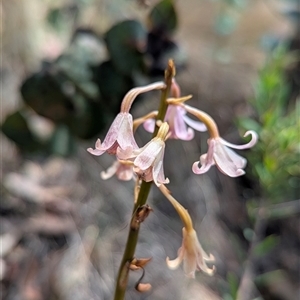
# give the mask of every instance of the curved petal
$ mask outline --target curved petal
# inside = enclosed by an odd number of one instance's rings
[[[216,143],[215,139],[211,139],[209,140],[208,141],[208,150],[207,154],[204,154],[200,156],[200,161],[195,162],[192,167],[192,171],[196,174],[202,174],[208,171],[212,165],[213,166],[215,164],[214,157],[214,153],[216,145]],[[201,163],[201,168],[199,168],[199,163]]]
[[[150,167],[153,163],[157,156],[162,150],[164,143],[162,140],[152,139],[149,143],[145,145],[144,149],[137,156],[134,161],[134,165],[142,170],[145,170]]]
[[[175,134],[179,139],[184,140],[192,140],[194,137],[194,130],[190,128],[187,128],[187,124],[186,126],[185,121],[183,118],[183,116],[182,112],[178,112],[174,119],[174,128]],[[180,108],[179,106],[178,108]]]
[[[214,265],[212,269],[206,265],[206,261],[209,262],[214,262],[214,256],[210,254],[210,256],[208,256],[206,252],[203,249],[200,243],[197,238],[197,245],[196,249],[197,253],[197,269],[200,270],[201,270],[211,276],[214,274],[215,270],[215,266]]]
[[[133,133],[133,126],[132,115],[128,113],[123,113],[123,118],[120,124],[118,134],[117,140],[119,145],[121,149],[124,149],[128,147],[132,147],[133,149],[137,149],[138,147],[134,138]]]
[[[110,178],[115,174],[120,163],[117,161],[115,161],[106,171],[102,171],[100,174],[101,178],[104,180],[106,180]]]
[[[184,118],[185,123],[197,131],[203,132],[207,131],[207,128],[204,123],[197,121],[194,120],[185,115],[183,115],[183,120]]]
[[[211,268],[208,267],[205,262],[201,259],[200,259],[198,260],[197,261],[197,269],[200,271],[201,270],[206,273],[206,274],[210,276],[214,275],[214,274],[216,270],[215,266],[214,266]]]
[[[104,140],[103,141],[102,145],[102,149],[108,149],[116,142],[119,132],[120,126],[122,122],[124,117],[124,113],[119,113],[114,120],[110,127]]]
[[[153,169],[152,168],[153,179],[154,183],[158,186],[160,186],[160,184],[165,184],[169,183],[169,179],[167,178],[165,178],[163,164],[164,150],[164,146],[162,150],[159,154],[154,162]]]
[[[231,177],[237,177],[242,175],[246,172],[241,169],[245,167],[247,160],[237,154],[233,151],[220,143],[216,143],[216,149],[214,155],[214,157],[215,163],[222,173],[226,174]]]
[[[251,135],[251,140],[247,144],[241,145],[236,145],[228,142],[221,138],[218,138],[221,140],[222,144],[232,148],[241,150],[250,148],[254,146],[257,143],[258,139],[258,135],[255,131],[249,130],[251,131],[247,131],[244,136],[245,137],[249,135]]]
[[[170,260],[168,256],[166,259],[166,261],[168,268],[174,270],[178,268],[182,261],[184,256],[184,251],[183,247],[180,247],[178,251],[178,257],[173,260]]]
[[[86,150],[90,153],[94,155],[99,156],[103,154],[106,150],[107,149],[102,149],[101,140],[99,139],[98,138],[95,144],[95,149],[89,148]]]
[[[201,163],[202,164],[200,168],[199,169],[199,165],[200,161],[196,161],[193,165],[192,167],[192,171],[196,174],[203,174],[207,172],[214,164],[214,162],[209,162],[202,159],[201,159],[204,155],[206,158],[206,154],[205,154],[200,157]]]

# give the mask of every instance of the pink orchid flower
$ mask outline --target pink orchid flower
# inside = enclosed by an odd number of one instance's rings
[[[118,147],[124,150],[128,148],[131,149],[137,149],[138,147],[134,138],[133,131],[133,124],[132,115],[127,112],[120,112],[116,117],[109,129],[107,134],[102,144],[99,138],[95,145],[95,149],[89,148],[88,147],[87,151],[94,155],[99,156],[106,152],[110,154],[115,154]]]
[[[207,130],[205,125],[201,122],[193,120],[186,116],[186,111],[183,107],[176,105],[168,105],[168,107],[164,121],[168,122],[170,127],[170,131],[169,138],[176,139],[184,140],[188,141],[194,138],[194,129],[203,132]],[[155,119],[149,119],[144,122],[144,126],[145,130],[149,132],[153,132],[155,127]]]
[[[184,271],[186,276],[194,279],[196,270],[200,271],[201,270],[209,275],[213,275],[215,271],[215,266],[211,270],[206,264],[206,262],[214,262],[214,258],[212,255],[208,256],[201,246],[197,237],[197,234],[193,226],[192,220],[187,210],[173,197],[165,186],[159,186],[160,191],[164,194],[176,210],[184,224],[184,226],[182,230],[183,234],[183,239],[182,244],[178,251],[178,256],[175,260],[170,260],[168,256],[166,259],[166,263],[170,269],[176,269],[183,262]]]
[[[101,174],[101,178],[104,180],[106,180],[110,178],[114,175],[116,175],[119,180],[126,181],[132,180],[134,176],[133,167],[132,163],[127,161],[116,160],[106,171],[102,171]]]
[[[163,123],[160,128],[158,133],[156,137],[154,138],[143,147],[139,149],[132,150],[128,148],[125,150],[118,148],[117,155],[119,159],[133,161],[133,171],[143,180],[147,182],[153,181],[158,187],[161,184],[169,183],[169,180],[165,178],[163,166],[163,162],[165,149],[165,144],[164,140],[168,132],[169,127],[167,123]]]
[[[166,261],[169,268],[172,269],[177,269],[183,260],[183,266],[186,277],[195,278],[195,272],[196,270],[200,271],[201,270],[210,276],[214,274],[215,270],[215,266],[211,269],[207,266],[206,262],[213,262],[214,258],[212,255],[208,256],[201,246],[199,241],[197,237],[196,231],[193,229],[188,230],[184,227],[182,231],[183,233],[183,241],[181,246],[178,251],[178,256],[175,260],[171,260],[167,257]]]
[[[157,82],[144,86],[131,89],[125,96],[122,102],[121,106],[121,110],[114,120],[108,131],[108,132],[102,144],[99,138],[95,144],[95,149],[89,148],[88,147],[87,151],[94,155],[99,156],[106,152],[110,154],[116,154],[117,148],[119,147],[124,150],[128,148],[130,150],[139,148],[138,147],[134,138],[133,129],[133,121],[132,116],[129,112],[133,102],[139,94],[143,93],[157,89],[163,89],[166,85],[162,82]]]
[[[253,131],[247,131],[244,136],[252,135],[252,137],[250,142],[244,145],[238,145],[232,144],[226,141],[220,137],[210,138],[208,141],[208,152],[200,156],[200,161],[194,162],[192,169],[195,174],[202,174],[208,171],[212,165],[216,165],[221,172],[231,177],[237,177],[245,174],[244,168],[246,168],[247,160],[236,153],[227,147],[241,150],[250,148],[255,145],[258,139],[257,133]],[[199,169],[199,163],[201,163],[201,167]]]

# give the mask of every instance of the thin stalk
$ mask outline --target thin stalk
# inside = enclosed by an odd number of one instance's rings
[[[138,239],[139,231],[139,226],[130,226],[127,240],[122,260],[120,265],[116,282],[114,300],[123,300],[125,296],[128,278],[130,262],[133,260],[136,247]],[[165,79],[166,87],[162,91],[160,101],[160,105],[156,119],[163,121],[167,110],[168,105],[167,100],[171,87],[172,83],[172,79],[175,75],[175,69],[174,62],[170,59],[167,68],[165,72]],[[138,197],[133,209],[132,220],[133,220],[138,209],[139,208],[146,204],[147,200],[152,184],[152,182],[147,182],[143,181],[141,185]],[[156,126],[152,137],[155,137],[157,135],[159,127]]]

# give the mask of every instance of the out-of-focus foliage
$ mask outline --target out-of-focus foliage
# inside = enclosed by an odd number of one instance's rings
[[[300,156],[300,141],[299,137],[300,127],[300,111],[299,94],[295,101],[289,101],[291,92],[290,86],[286,78],[286,68],[291,65],[291,61],[296,61],[294,57],[281,48],[274,51],[265,67],[261,71],[256,87],[255,97],[252,102],[253,106],[257,113],[257,118],[245,118],[239,120],[240,126],[248,130],[251,128],[257,131],[259,135],[259,142],[248,155],[249,162],[253,169],[253,174],[258,178],[261,188],[263,196],[273,203],[296,199],[299,197],[300,175],[299,154]]]
[[[1,128],[3,133],[9,138],[17,143],[22,150],[27,151],[34,151],[42,146],[37,139],[30,130],[23,112],[21,110],[15,112],[7,117],[4,123]]]
[[[26,106],[20,110],[7,117],[2,126],[2,131],[24,152],[40,151],[62,155],[71,155],[76,148],[76,138],[85,139],[92,138],[100,132],[118,112],[122,98],[133,87],[150,82],[154,76],[163,76],[163,71],[169,58],[174,58],[178,69],[184,64],[185,58],[180,49],[173,40],[172,35],[177,27],[177,16],[173,0],[162,0],[151,9],[148,16],[148,28],[137,20],[125,20],[113,25],[103,36],[99,36],[91,29],[78,28],[72,36],[70,46],[56,59],[49,62],[43,62],[41,69],[27,78],[21,86],[21,94]],[[51,10],[48,14],[47,21],[59,34],[70,20],[78,18],[83,4],[79,1],[73,5]],[[26,115],[21,112],[27,109],[31,109],[41,116],[48,119],[56,125],[51,136],[47,141],[41,142],[30,129]],[[22,138],[26,135],[30,138]]]

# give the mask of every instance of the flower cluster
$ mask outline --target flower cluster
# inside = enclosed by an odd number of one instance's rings
[[[165,87],[164,83],[159,82],[143,87],[133,89],[127,93],[122,103],[120,113],[116,116],[102,144],[99,138],[95,145],[95,149],[90,148],[86,150],[92,154],[98,156],[105,153],[116,155],[116,160],[113,164],[107,171],[102,173],[102,178],[105,179],[109,178],[115,174],[121,180],[130,180],[136,175],[141,179],[145,181],[154,181],[156,185],[169,182],[164,176],[163,164],[165,145],[165,140],[168,138],[178,139],[187,141],[194,138],[194,130],[202,132],[208,130],[210,137],[208,140],[208,150],[206,154],[202,154],[199,160],[194,163],[192,169],[195,174],[202,174],[208,171],[212,165],[216,165],[221,172],[231,177],[235,177],[243,175],[246,164],[246,160],[229,148],[232,148],[241,150],[253,147],[258,139],[257,134],[253,131],[246,132],[245,136],[251,135],[251,141],[244,145],[236,145],[228,142],[220,137],[217,126],[212,118],[207,114],[202,111],[182,103],[191,97],[186,97],[180,98],[180,89],[174,79],[173,81],[171,91],[172,98],[168,99],[169,104],[164,119],[164,124],[168,124],[168,129],[166,133],[166,125],[164,126],[163,135],[155,137],[144,146],[140,148],[137,144],[134,137],[133,123],[133,118],[129,111],[132,103],[139,94],[156,89],[162,89]],[[150,114],[143,119],[144,127],[147,131],[153,132],[156,124],[154,118],[147,118]],[[201,121],[197,121],[187,116],[187,112],[193,115]]]
[[[196,174],[202,174],[206,172],[214,165],[223,173],[231,177],[242,176],[245,172],[246,160],[229,148],[240,150],[250,148],[256,144],[258,137],[254,131],[247,131],[245,136],[251,135],[251,141],[243,145],[236,145],[228,142],[220,137],[217,125],[209,115],[198,109],[185,104],[190,97],[181,97],[180,88],[173,78],[170,88],[170,98],[166,98],[164,104],[165,108],[163,116],[160,112],[154,111],[141,118],[134,120],[130,112],[131,105],[138,95],[153,90],[160,90],[164,92],[168,89],[165,83],[159,82],[130,90],[123,99],[120,112],[111,125],[103,142],[98,139],[95,145],[95,149],[90,148],[86,150],[96,156],[107,153],[115,156],[115,161],[107,171],[100,173],[104,180],[116,175],[119,180],[129,180],[136,178],[138,183],[143,182],[153,182],[173,205],[184,223],[182,245],[178,252],[178,257],[174,260],[167,259],[167,265],[172,269],[176,268],[183,261],[185,274],[189,277],[195,277],[195,270],[201,270],[211,276],[216,269],[208,267],[206,263],[215,261],[212,255],[208,256],[201,246],[199,242],[190,217],[188,213],[170,194],[164,185],[169,183],[169,179],[165,177],[163,164],[166,144],[166,139],[176,139],[188,141],[194,138],[195,130],[200,132],[207,131],[209,135],[207,153],[200,155],[200,159],[193,164],[192,171]],[[140,148],[135,140],[134,135],[136,129],[141,123],[148,132],[154,132],[151,140]],[[188,113],[194,117],[189,117]]]

